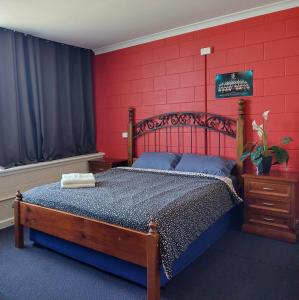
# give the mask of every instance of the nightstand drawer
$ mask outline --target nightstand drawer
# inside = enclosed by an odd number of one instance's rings
[[[272,198],[277,198],[281,199],[285,198],[289,199],[291,195],[291,189],[289,184],[279,182],[270,182],[258,180],[249,180],[248,183],[248,187],[247,192],[249,197],[252,195],[256,195],[261,198],[266,197],[267,200],[270,196]]]
[[[286,217],[281,217],[265,214],[257,214],[250,212],[248,214],[248,222],[253,224],[264,225],[274,227],[278,229],[283,229],[288,230],[290,226],[290,219]]]
[[[268,200],[256,198],[248,198],[248,202],[249,208],[259,209],[263,209],[275,212],[284,213],[288,214],[289,212],[290,214],[290,201],[278,201],[271,199],[266,199]]]

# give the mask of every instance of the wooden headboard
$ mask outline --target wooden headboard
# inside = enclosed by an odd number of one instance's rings
[[[177,147],[176,151],[171,150],[171,152],[176,152],[183,153],[186,142],[185,136],[182,142],[182,134],[187,134],[184,130],[188,128],[188,138],[190,137],[188,144],[188,150],[192,153],[194,149],[194,136],[198,135],[197,128],[203,129],[204,153],[208,155],[208,132],[213,132],[217,134],[218,138],[219,156],[221,148],[220,137],[224,135],[236,140],[236,158],[238,174],[243,174],[243,164],[240,158],[243,150],[244,140],[244,111],[245,101],[241,98],[238,102],[238,118],[236,119],[204,112],[177,112],[165,113],[141,120],[135,123],[135,108],[129,108],[128,143],[128,165],[132,165],[136,152],[138,140],[143,137],[143,141],[144,151],[150,151],[149,135],[152,135],[151,140],[151,145],[152,151],[160,152],[160,144],[161,140],[160,133],[163,129],[164,133],[163,136],[166,147],[165,151],[168,151],[169,140],[175,133],[176,137]]]

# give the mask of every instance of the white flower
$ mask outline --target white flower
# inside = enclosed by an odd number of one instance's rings
[[[268,120],[268,115],[270,111],[268,110],[269,111],[265,111],[262,115],[264,119],[264,120]]]
[[[260,139],[262,140],[264,132],[263,129],[263,125],[262,123],[259,127],[259,130],[258,128],[257,133]]]
[[[259,137],[261,139],[263,138],[264,132],[263,128],[263,124],[259,125],[257,124],[255,120],[252,122],[253,131],[254,130],[256,130]]]
[[[253,120],[252,125],[252,126],[254,130],[258,130],[259,128],[259,127],[256,122],[257,121]]]

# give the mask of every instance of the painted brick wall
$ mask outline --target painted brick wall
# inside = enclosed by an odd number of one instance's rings
[[[204,60],[199,54],[200,47],[214,46],[214,53],[207,58],[208,74],[208,112],[236,116],[237,110],[237,99],[233,98],[221,100],[215,100],[215,73],[254,69],[254,97],[247,97],[246,124],[246,131],[247,141],[255,138],[251,129],[251,123],[254,118],[261,122],[260,114],[265,110],[270,110],[269,135],[269,143],[278,143],[281,136],[290,135],[295,139],[288,147],[290,154],[290,169],[299,171],[299,8],[287,10],[181,35],[96,56],[94,63],[97,140],[97,150],[106,152],[107,156],[120,157],[127,157],[126,139],[121,138],[121,132],[127,129],[127,107],[132,106],[136,107],[137,119],[139,119],[164,112],[187,110],[201,111],[204,106]],[[231,149],[232,145],[227,145],[226,156],[233,156]]]

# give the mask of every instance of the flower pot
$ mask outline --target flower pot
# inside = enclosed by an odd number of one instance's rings
[[[257,175],[266,174],[268,174],[270,172],[272,164],[272,156],[266,156],[268,157],[264,157],[262,161],[258,166],[257,164]]]

